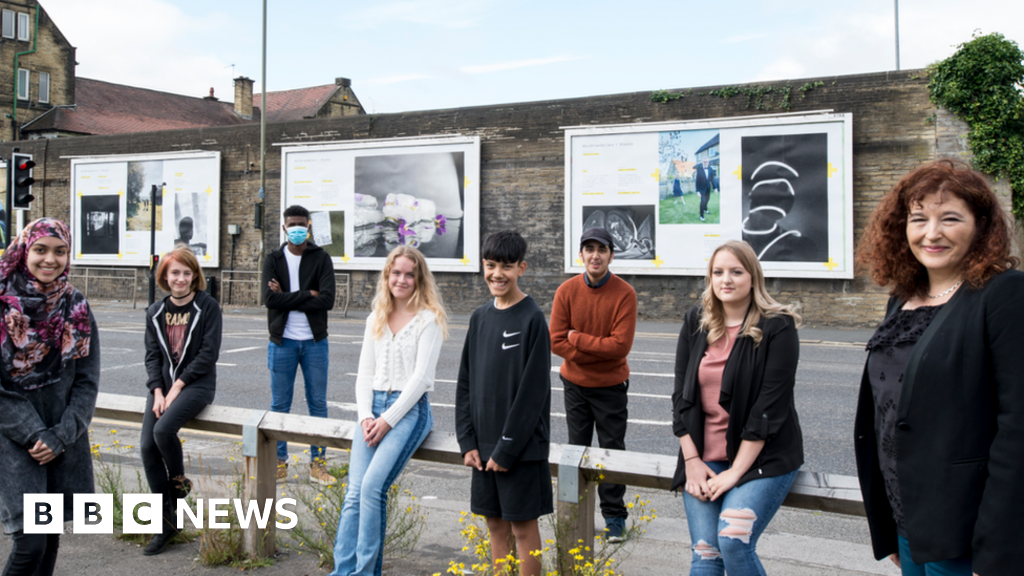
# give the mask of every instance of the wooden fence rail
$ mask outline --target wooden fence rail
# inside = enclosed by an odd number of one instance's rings
[[[350,448],[357,422],[278,413],[266,411],[211,405],[186,425],[187,429],[201,430],[242,436],[246,470],[243,498],[262,501],[276,498],[276,441],[284,441],[341,448]],[[591,543],[594,538],[594,510],[598,477],[604,475],[603,482],[619,483],[631,486],[668,490],[677,463],[675,457],[660,455],[557,444],[551,444],[549,460],[553,475],[558,477],[558,517],[572,523],[565,548],[559,543],[559,554],[574,546],[578,538]],[[858,481],[853,477],[801,471],[785,501],[784,506],[862,516],[864,512]],[[95,416],[130,422],[142,422],[146,399],[142,397],[100,393]],[[414,459],[438,463],[462,465],[463,461],[454,433],[432,432],[414,455]],[[269,556],[276,551],[275,524],[269,521],[265,530],[250,528],[246,535],[247,552],[255,556]]]

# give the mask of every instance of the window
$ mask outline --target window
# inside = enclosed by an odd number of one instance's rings
[[[29,100],[29,90],[30,74],[29,70],[18,68],[18,77],[17,96],[19,100]]]
[[[29,41],[30,37],[30,21],[29,14],[25,13],[17,13],[18,31],[18,40],[25,41]]]
[[[10,10],[2,10],[2,36],[5,38],[15,38],[15,13]]]
[[[50,85],[50,74],[45,72],[39,72],[38,87],[38,103],[49,103]]]

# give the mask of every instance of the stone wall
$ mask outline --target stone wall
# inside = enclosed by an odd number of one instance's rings
[[[20,126],[46,112],[54,106],[74,104],[75,50],[43,9],[39,8],[38,38],[33,39],[30,31],[29,41],[7,38],[0,38],[0,111],[5,121],[0,122],[0,140],[9,141],[15,139],[14,122]],[[14,65],[14,54],[31,50],[34,41],[36,49],[35,53],[19,56],[19,68],[30,70],[29,100],[19,100],[16,120],[12,120],[15,72]],[[0,9],[29,14],[30,26],[34,29],[38,3],[34,0],[0,0]],[[49,103],[39,103],[39,72],[47,72],[50,77]]]
[[[305,120],[268,126],[266,220],[263,231],[253,229],[253,207],[259,187],[259,127],[255,125],[20,142],[23,151],[36,154],[40,184],[33,213],[68,218],[70,156],[159,152],[187,150],[218,150],[222,153],[221,263],[230,268],[231,239],[226,232],[228,224],[241,224],[244,232],[237,238],[233,268],[237,270],[257,270],[262,241],[270,249],[278,243],[281,156],[277,144],[461,133],[481,136],[481,237],[505,228],[517,229],[530,241],[529,269],[523,281],[525,290],[548,310],[556,288],[569,277],[561,271],[564,240],[564,126],[704,119],[762,114],[741,95],[726,99],[708,95],[709,88],[701,88],[678,100],[663,104],[651,102],[649,92],[467,108]],[[805,92],[797,89],[806,79],[773,83],[776,88],[792,87],[792,112],[828,110],[853,113],[854,242],[858,241],[875,204],[905,172],[941,154],[963,154],[964,125],[930,103],[926,81],[919,71],[896,72],[809,79],[823,84]],[[883,315],[887,292],[870,284],[861,271],[855,280],[771,279],[769,290],[784,302],[800,302],[808,325],[872,325]],[[641,317],[678,320],[697,301],[704,279],[688,277],[626,276],[637,290]],[[468,312],[490,298],[480,274],[437,274],[447,305],[456,312]],[[372,297],[376,273],[353,271],[353,308],[367,308]],[[777,97],[769,112],[781,112]]]

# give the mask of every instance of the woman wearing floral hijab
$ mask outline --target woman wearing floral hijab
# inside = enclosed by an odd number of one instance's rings
[[[71,518],[73,494],[94,492],[93,471],[87,429],[94,412],[100,369],[98,332],[85,297],[67,282],[71,236],[65,223],[51,218],[41,218],[29,224],[0,258],[0,464],[5,468],[0,477],[0,518],[5,532],[13,535],[14,544],[2,576],[53,574],[59,540],[58,534],[25,534],[23,530],[23,495],[27,493],[64,494],[64,518]]]

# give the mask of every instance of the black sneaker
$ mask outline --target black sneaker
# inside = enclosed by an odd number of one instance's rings
[[[165,551],[176,534],[174,530],[171,530],[165,527],[163,532],[154,536],[143,550],[143,555],[148,556],[158,555]]]
[[[608,543],[618,543],[624,541],[625,525],[625,517],[614,517],[605,519],[606,525],[604,533]]]

